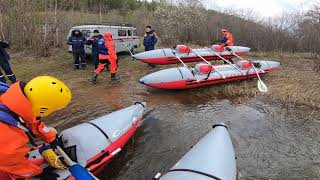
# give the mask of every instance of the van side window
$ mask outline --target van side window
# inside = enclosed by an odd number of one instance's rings
[[[137,36],[137,30],[133,30],[133,36]]]
[[[89,30],[81,30],[81,33],[86,37],[90,37],[91,35],[91,31]]]
[[[118,30],[118,36],[126,36],[127,32],[126,30]]]
[[[127,32],[128,36],[132,36],[132,32],[131,34],[132,31],[131,30],[127,30]]]

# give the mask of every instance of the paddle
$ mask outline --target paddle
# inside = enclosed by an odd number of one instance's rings
[[[268,89],[265,83],[262,81],[258,72],[254,65],[250,60],[249,63],[250,61],[254,70],[257,75],[258,78],[257,87],[260,92],[265,93],[269,90]],[[225,48],[226,50],[230,51],[231,54],[245,61],[245,59],[244,59],[235,53],[232,52],[232,50]]]
[[[213,65],[204,58],[197,53],[192,49],[189,47],[188,47],[191,51],[192,52],[197,56],[199,57],[209,65],[213,68]],[[215,70],[223,79],[227,79],[226,78],[222,73],[215,69]],[[209,78],[209,75],[208,76]]]
[[[65,163],[69,166],[69,170],[71,173],[76,179],[77,180],[96,180],[97,178],[92,175],[88,170],[83,167],[70,159],[68,155],[64,152],[60,146],[56,146],[56,148],[61,156],[64,158]]]
[[[124,41],[124,40],[120,38],[120,41],[124,43],[124,44],[128,50],[131,56],[133,56],[133,53],[132,52]]]
[[[226,62],[230,65],[232,66],[237,70],[243,75],[246,73],[243,72],[237,67],[228,60],[222,57],[222,56],[208,48],[204,48],[206,49],[210,52],[222,59],[222,60]]]
[[[171,49],[172,52],[175,56],[183,65],[185,67],[190,70],[191,74],[193,75],[197,82],[200,82],[200,80],[196,78],[196,77],[193,72],[189,69],[187,65],[183,62],[179,56],[177,56],[175,52]]]

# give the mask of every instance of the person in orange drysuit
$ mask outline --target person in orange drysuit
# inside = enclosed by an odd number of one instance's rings
[[[56,129],[47,127],[41,120],[41,117],[46,116],[53,112],[66,106],[71,101],[71,93],[68,87],[55,78],[48,76],[42,76],[32,79],[29,83],[18,82],[6,87],[5,91],[1,91],[0,102],[0,174],[6,174],[13,178],[17,178],[28,179],[34,176],[41,174],[43,170],[42,168],[32,163],[27,157],[30,150],[30,148],[26,146],[30,139],[30,135],[37,137],[44,141],[51,144],[56,142]],[[1,89],[4,84],[1,84]],[[52,162],[47,162],[51,165]]]
[[[233,46],[234,44],[233,40],[233,36],[228,30],[223,28],[222,30],[221,28],[222,37],[220,41],[219,40],[220,46],[219,46],[214,50],[219,51],[223,51],[224,49],[224,48],[229,51],[232,50],[228,47],[225,46]],[[231,59],[227,59],[232,63],[233,63],[233,60]],[[228,63],[224,61],[224,64],[226,64]]]
[[[232,46],[234,45],[233,40],[233,35],[226,29],[221,29],[221,32],[223,36],[221,40],[220,41],[221,44],[220,45],[221,49],[222,48],[226,46]]]
[[[111,76],[111,80],[114,81],[119,79],[120,78],[116,77],[117,67],[117,57],[114,43],[112,39],[112,35],[111,32],[107,32],[103,35],[105,36],[98,41],[99,55],[99,63],[98,67],[95,71],[93,77],[89,79],[90,82],[95,83],[99,74],[106,68],[106,67],[108,61],[110,63],[109,67]]]

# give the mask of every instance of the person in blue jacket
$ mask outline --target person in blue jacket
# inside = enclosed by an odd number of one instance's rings
[[[98,43],[99,39],[103,38],[103,37],[99,32],[98,30],[95,30],[93,31],[94,35],[90,37],[92,38],[88,40],[88,44],[91,44],[92,46],[92,52],[91,57],[92,55],[92,60],[94,64],[95,69],[97,69],[97,68],[99,64],[99,52]]]
[[[157,35],[153,29],[152,30],[151,26],[146,26],[146,32],[144,36],[143,43],[143,44],[145,47],[145,51],[155,50],[155,46],[157,42]],[[148,64],[148,66],[153,68],[156,66],[153,64]]]
[[[155,46],[157,42],[157,36],[154,30],[150,28],[152,27],[151,26],[146,26],[146,32],[144,36],[143,43],[143,44],[145,47],[145,51],[155,50]]]
[[[9,62],[10,57],[6,51],[5,48],[8,48],[10,46],[8,42],[6,41],[1,41],[0,39],[0,65],[2,69],[3,69],[7,77],[12,83],[16,82],[16,77],[14,73],[13,73],[10,65]],[[4,82],[5,84],[6,80],[4,74],[3,74],[0,69],[0,81]]]
[[[81,69],[85,69],[86,68],[85,51],[84,46],[87,42],[86,38],[83,36],[80,30],[76,29],[77,30],[72,31],[72,33],[68,40],[67,44],[72,46],[72,51],[74,59],[74,70],[79,69],[81,66]]]

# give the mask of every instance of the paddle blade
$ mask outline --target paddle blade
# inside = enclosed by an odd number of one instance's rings
[[[95,180],[96,178],[88,172],[85,168],[78,164],[75,164],[69,167],[69,171],[71,172],[72,176],[73,176],[78,180]]]
[[[259,91],[263,93],[265,93],[269,90],[268,89],[265,83],[260,80],[258,80],[257,85]]]

